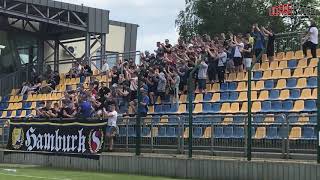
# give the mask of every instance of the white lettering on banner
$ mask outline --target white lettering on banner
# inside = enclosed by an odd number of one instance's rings
[[[83,153],[86,151],[85,142],[86,138],[83,134],[83,129],[82,129],[78,131],[78,135],[66,135],[68,136],[62,135],[62,137],[59,133],[59,129],[56,130],[54,134],[45,133],[45,134],[36,133],[36,129],[32,127],[31,127],[27,130],[26,134],[26,138],[25,143],[28,151],[37,150],[42,150],[53,151],[60,152],[58,151],[69,152],[75,152],[75,151]]]
[[[82,153],[85,152],[86,148],[85,150],[85,136],[82,135],[83,129],[82,129],[78,131],[79,135],[79,141],[78,150],[79,154],[81,151]]]

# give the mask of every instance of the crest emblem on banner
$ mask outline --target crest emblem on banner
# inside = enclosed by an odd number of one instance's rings
[[[101,150],[104,140],[104,135],[102,130],[100,129],[98,130],[91,130],[89,137],[88,144],[89,144],[89,148],[92,154],[93,153],[97,153]]]
[[[14,128],[12,132],[12,147],[17,150],[18,149],[20,149],[23,144],[24,140],[24,133],[22,128]]]

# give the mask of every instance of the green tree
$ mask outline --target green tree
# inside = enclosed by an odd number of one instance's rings
[[[304,29],[309,18],[311,17],[305,16],[279,17],[269,16],[269,7],[280,4],[288,3],[288,0],[186,0],[186,6],[185,10],[180,12],[176,21],[176,26],[178,27],[181,38],[188,39],[195,34],[205,34],[214,35],[218,33],[230,31],[235,32],[245,32],[250,31],[252,24],[255,23],[266,26],[271,26],[276,32],[295,31]],[[299,4],[303,7],[319,7],[319,0],[304,0]]]

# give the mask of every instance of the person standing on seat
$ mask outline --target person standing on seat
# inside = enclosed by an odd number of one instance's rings
[[[311,21],[311,26],[310,26],[306,36],[307,41],[303,44],[303,51],[305,59],[307,56],[307,49],[309,48],[311,49],[311,53],[313,58],[317,58],[316,49],[317,49],[318,41],[318,29],[314,20]]]

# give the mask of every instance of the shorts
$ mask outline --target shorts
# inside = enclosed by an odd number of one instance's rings
[[[242,65],[243,63],[242,62],[242,58],[240,57],[235,57],[233,58],[234,64],[234,66],[237,67]]]
[[[252,64],[252,58],[244,58],[244,64],[246,68],[250,68]]]
[[[201,89],[206,89],[206,79],[198,79],[198,88]]]
[[[114,136],[119,133],[116,133],[119,131],[117,129],[119,128],[112,126],[107,126],[106,130],[106,134],[112,136]]]

